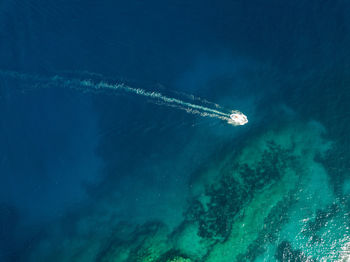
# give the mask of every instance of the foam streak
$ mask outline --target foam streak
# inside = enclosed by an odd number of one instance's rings
[[[208,117],[220,119],[232,124],[232,118],[230,114],[202,105],[192,103],[180,100],[180,99],[168,97],[158,92],[147,91],[143,89],[131,87],[122,83],[117,83],[111,84],[103,81],[96,83],[90,80],[85,80],[66,78],[60,76],[48,77],[20,73],[12,71],[0,71],[0,75],[17,80],[26,81],[32,81],[35,86],[40,88],[61,87],[76,89],[88,92],[103,91],[122,91],[145,97],[150,98],[152,102],[176,108],[187,112],[187,113],[199,115],[203,117]],[[231,113],[237,112],[240,113],[239,111],[232,111]],[[195,100],[201,101],[201,99],[199,98]],[[217,104],[217,108],[220,108]]]

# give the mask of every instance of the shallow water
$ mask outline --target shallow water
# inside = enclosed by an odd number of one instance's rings
[[[156,261],[161,262],[228,261],[350,261],[350,200],[349,107],[350,23],[348,15],[350,5],[345,1],[295,1],[288,3],[277,1],[165,1],[54,1],[30,0],[26,2],[3,0],[0,7],[0,261]],[[235,127],[219,118],[203,114],[222,112],[229,114],[230,110],[239,110],[248,116],[249,124]],[[182,103],[156,98],[158,93]],[[130,87],[133,92],[114,87],[122,85]],[[141,90],[152,95],[140,97]]]

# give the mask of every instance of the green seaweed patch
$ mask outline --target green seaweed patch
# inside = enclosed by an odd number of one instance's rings
[[[245,185],[249,191],[253,191],[260,190],[270,183],[275,182],[281,178],[285,171],[287,167],[291,166],[295,166],[296,162],[296,158],[293,154],[293,150],[284,148],[272,141],[268,141],[267,144],[267,149],[264,150],[259,161],[254,165],[249,165],[245,163],[238,166],[239,173],[243,180]]]
[[[203,238],[208,238],[220,241],[222,241],[229,235],[231,228],[232,220],[241,208],[247,196],[247,193],[241,185],[232,177],[225,176],[221,181],[219,186],[211,186],[206,188],[206,195],[210,197],[210,201],[204,206],[202,202],[196,199],[192,203],[186,215],[186,219],[189,221],[195,221],[199,224],[198,235]]]
[[[343,186],[346,180],[350,178],[350,154],[348,149],[349,147],[349,143],[342,144],[338,141],[337,143],[334,143],[333,147],[327,151],[324,155],[317,156],[316,160],[322,164],[326,170],[328,175],[329,175],[331,184],[332,184],[333,188],[335,194],[341,197],[346,192],[343,192]]]
[[[274,219],[278,220],[280,217],[274,217],[275,207],[284,200],[286,195],[295,190],[298,178],[295,172],[288,172],[283,176],[281,180],[276,183],[270,185],[266,189],[256,193],[251,200],[246,203],[240,212],[233,221],[231,233],[225,242],[217,243],[211,250],[207,257],[207,262],[218,262],[247,261],[251,261],[248,259],[239,260],[238,257],[242,258],[242,254],[253,256],[254,254],[250,252],[253,247],[255,241],[264,240],[264,237],[268,237],[272,240],[274,236],[280,230],[276,227],[276,231],[270,235],[270,229],[274,229]],[[269,226],[268,221],[272,221]],[[282,220],[280,224],[285,224]],[[263,251],[261,248],[258,253]],[[277,210],[282,209],[279,206]],[[267,231],[263,231],[265,227]]]
[[[268,142],[266,148],[262,153],[259,161],[254,165],[249,165],[245,163],[241,164],[236,164],[230,173],[226,169],[219,182],[212,185],[207,185],[204,194],[192,200],[191,204],[185,215],[187,221],[197,221],[199,226],[198,233],[199,237],[213,239],[217,241],[224,241],[231,232],[231,227],[235,217],[246,203],[249,202],[255,193],[274,182],[278,181],[285,172],[287,167],[291,166],[295,161],[295,157],[290,149],[285,149],[273,142]]]

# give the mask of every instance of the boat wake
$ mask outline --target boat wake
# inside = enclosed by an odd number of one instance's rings
[[[195,114],[203,117],[207,117],[219,119],[225,121],[229,124],[236,126],[248,124],[248,118],[241,112],[237,110],[232,110],[228,113],[223,112],[222,107],[216,104],[216,108],[211,108],[207,106],[184,101],[176,98],[166,96],[159,92],[149,91],[139,88],[132,87],[122,83],[114,83],[112,84],[105,81],[94,82],[94,81],[88,79],[84,80],[71,78],[67,78],[60,76],[47,77],[43,76],[21,73],[13,71],[0,71],[1,76],[18,80],[32,82],[34,87],[41,88],[60,87],[78,90],[85,92],[95,93],[102,92],[124,92],[149,98],[151,102],[158,104],[167,106],[182,110],[190,114]],[[196,98],[195,101],[206,101],[206,104],[212,103],[206,100],[200,98]]]

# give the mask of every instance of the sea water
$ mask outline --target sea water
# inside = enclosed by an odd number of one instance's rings
[[[205,261],[346,261],[350,260],[349,143],[349,66],[350,56],[349,17],[350,5],[345,1],[251,1],[108,1],[61,1],[45,0],[13,1],[3,0],[0,7],[0,261],[53,261],[184,262]],[[228,125],[232,110],[241,110],[250,121],[242,126]]]

